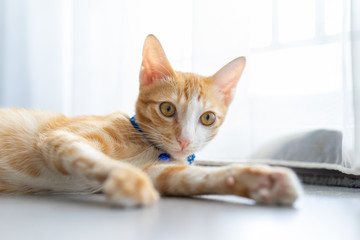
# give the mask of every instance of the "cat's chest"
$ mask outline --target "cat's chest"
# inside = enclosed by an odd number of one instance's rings
[[[119,160],[128,162],[139,167],[144,167],[150,163],[156,162],[158,159],[159,151],[146,141],[146,139],[137,131],[133,128],[127,116],[118,115],[111,122],[102,127],[106,140],[106,144],[101,146],[102,151],[109,156],[115,160]]]
[[[110,149],[107,149],[107,151],[104,151],[107,155],[114,159],[128,162],[139,167],[144,167],[150,163],[156,162],[158,159],[158,157],[161,153],[155,148],[137,136],[131,139],[127,135],[120,141],[112,142]]]
[[[142,169],[149,165],[149,164],[156,163],[158,160],[159,162],[158,157],[160,153],[157,150],[150,146],[150,147],[147,148],[140,152],[138,152],[133,156],[129,158],[122,159],[120,160],[125,161]]]
[[[116,152],[113,154],[107,154],[111,157],[116,160],[124,161],[129,163],[142,169],[146,167],[150,164],[157,163],[173,163],[171,162],[184,163],[185,165],[185,162],[170,156],[170,154],[168,159],[164,159],[160,157],[166,153],[146,142],[140,141],[138,143],[130,142],[126,144],[117,143],[120,145],[116,147],[121,149],[121,154],[116,154]]]

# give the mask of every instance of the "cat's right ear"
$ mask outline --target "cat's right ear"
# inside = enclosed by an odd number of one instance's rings
[[[175,76],[174,70],[172,68],[159,41],[155,36],[150,34],[146,38],[143,49],[143,57],[142,64],[140,72],[140,86],[145,86],[153,84],[155,81],[164,79],[168,77]]]

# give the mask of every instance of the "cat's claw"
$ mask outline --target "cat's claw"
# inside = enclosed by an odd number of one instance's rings
[[[119,170],[113,170],[108,178],[104,184],[103,190],[107,197],[107,198],[111,205],[125,207],[146,206],[154,204],[159,198],[159,193],[155,189],[149,177],[140,171],[134,170],[125,171],[121,169]]]

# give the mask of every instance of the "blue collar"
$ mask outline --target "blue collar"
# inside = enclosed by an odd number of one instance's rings
[[[155,145],[151,143],[148,139],[145,134],[139,126],[136,121],[135,116],[134,116],[130,118],[130,121],[134,128],[141,133],[147,142],[151,145],[157,150],[161,152],[163,152],[158,156],[158,160],[160,161],[164,161],[169,162],[171,161],[171,155],[167,153]],[[191,166],[195,159],[195,155],[194,154],[187,156],[187,160]]]

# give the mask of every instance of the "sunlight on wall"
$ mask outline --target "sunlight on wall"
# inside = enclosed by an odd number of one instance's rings
[[[279,41],[284,42],[306,40],[313,38],[315,34],[315,2],[312,0],[298,0],[294,1],[280,0],[278,2],[278,11],[279,33]]]
[[[287,96],[296,95],[319,94],[333,92],[341,93],[342,85],[342,51],[340,42],[335,44],[315,45],[272,51],[251,55],[248,60],[248,71],[251,71],[251,80],[248,86],[248,95],[261,97],[274,96]]]

